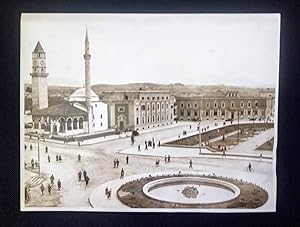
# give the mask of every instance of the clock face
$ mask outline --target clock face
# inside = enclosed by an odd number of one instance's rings
[[[45,61],[41,60],[40,63],[41,66],[45,66]]]
[[[37,60],[33,60],[33,66],[37,66],[38,65],[38,61]]]

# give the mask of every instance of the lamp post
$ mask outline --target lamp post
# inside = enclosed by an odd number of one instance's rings
[[[199,134],[199,156],[201,153],[201,126],[200,128],[201,124],[201,117],[198,124]]]
[[[40,135],[38,132],[38,138],[37,136],[38,142],[38,174],[40,177],[40,150],[39,143]]]
[[[238,132],[237,139],[237,143],[239,143],[240,132],[239,125],[240,111],[240,109],[236,110],[238,111],[238,122],[237,120],[238,126]]]

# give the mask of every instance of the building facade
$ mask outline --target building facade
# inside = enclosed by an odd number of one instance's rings
[[[184,96],[180,96],[176,97],[176,105],[178,109],[178,120],[194,120],[196,121],[200,119],[204,120],[217,120],[238,119],[236,118],[244,119],[251,118],[255,117],[264,119],[266,115],[266,98],[258,96],[243,94],[240,92],[235,91],[223,92],[219,90],[212,92],[207,92],[201,95],[193,97]]]
[[[108,115],[109,127],[114,128],[119,131],[123,131],[127,129],[141,130],[156,127],[161,127],[167,125],[172,124],[176,116],[175,104],[176,98],[167,91],[159,91],[141,90],[139,91],[133,91],[129,92],[119,91],[106,91],[102,92],[101,97],[102,101],[108,104]]]

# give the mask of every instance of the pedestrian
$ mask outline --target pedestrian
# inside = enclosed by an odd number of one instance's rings
[[[54,179],[55,179],[53,175],[53,173],[50,178],[51,184],[52,186],[54,183]]]
[[[81,156],[82,155],[78,154],[78,162],[82,161],[81,160]]]
[[[259,157],[260,157],[260,160],[262,160],[262,152]]]
[[[78,141],[78,147],[80,147],[80,141]]]
[[[119,160],[117,158],[116,162],[116,166],[118,169],[119,165]]]
[[[78,173],[78,178],[80,182],[81,180],[81,178],[82,174],[81,169]]]
[[[42,183],[40,187],[41,193],[42,196],[44,192],[44,185]]]
[[[52,188],[50,184],[48,184],[48,190],[49,196],[51,194],[51,190]]]
[[[226,157],[225,150],[223,150],[223,156]]]
[[[86,187],[88,184],[90,179],[86,174],[85,179]]]
[[[84,179],[85,179],[87,175],[87,173],[84,169],[83,172]]]
[[[190,159],[189,166],[189,168],[193,168],[192,165],[192,159]]]
[[[58,158],[58,153],[56,156],[56,161],[58,161],[59,157]]]
[[[123,179],[124,177],[124,169],[122,168],[121,170],[120,179]]]
[[[126,159],[126,164],[128,165],[129,158],[127,154]]]
[[[108,191],[108,187],[106,187],[105,190],[105,195],[107,195],[109,190]]]
[[[155,149],[155,143],[153,141],[153,149]]]
[[[167,155],[165,155],[165,160],[164,158],[166,164],[167,162]]]
[[[45,149],[45,153],[48,153],[48,147],[46,145]]]
[[[27,145],[25,143],[24,148],[25,146],[25,152],[27,149]]]
[[[38,167],[38,163],[36,159],[35,164],[36,169]]]
[[[142,151],[140,149],[140,143],[138,146],[138,151]]]
[[[192,127],[190,124],[190,131]]]
[[[25,186],[25,202],[28,202],[29,201],[31,196],[30,195],[30,190],[29,186]]]
[[[170,153],[168,156],[168,162],[170,162]]]
[[[110,201],[111,198],[112,190],[111,188],[108,192],[107,196]]]
[[[112,168],[116,168],[116,159],[113,160],[113,165],[114,167]]]
[[[62,161],[62,158],[60,154],[59,157],[59,161]]]
[[[31,143],[30,145],[30,149],[32,152],[33,147]]]
[[[34,168],[34,158],[33,160],[32,158],[31,163],[32,168]]]
[[[50,163],[50,155],[48,155],[48,163]]]
[[[145,152],[147,150],[148,152],[148,147],[146,143],[145,148]]]
[[[62,189],[61,188],[61,180],[59,178],[57,182],[58,190]]]
[[[160,147],[160,142],[159,140],[158,147]]]

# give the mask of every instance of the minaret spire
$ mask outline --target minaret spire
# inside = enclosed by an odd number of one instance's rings
[[[85,91],[86,103],[88,115],[88,133],[91,133],[92,131],[93,126],[92,125],[92,117],[91,92],[91,88],[90,69],[90,62],[91,56],[89,52],[89,47],[88,30],[86,26],[85,44],[85,51],[84,55],[85,63]]]

